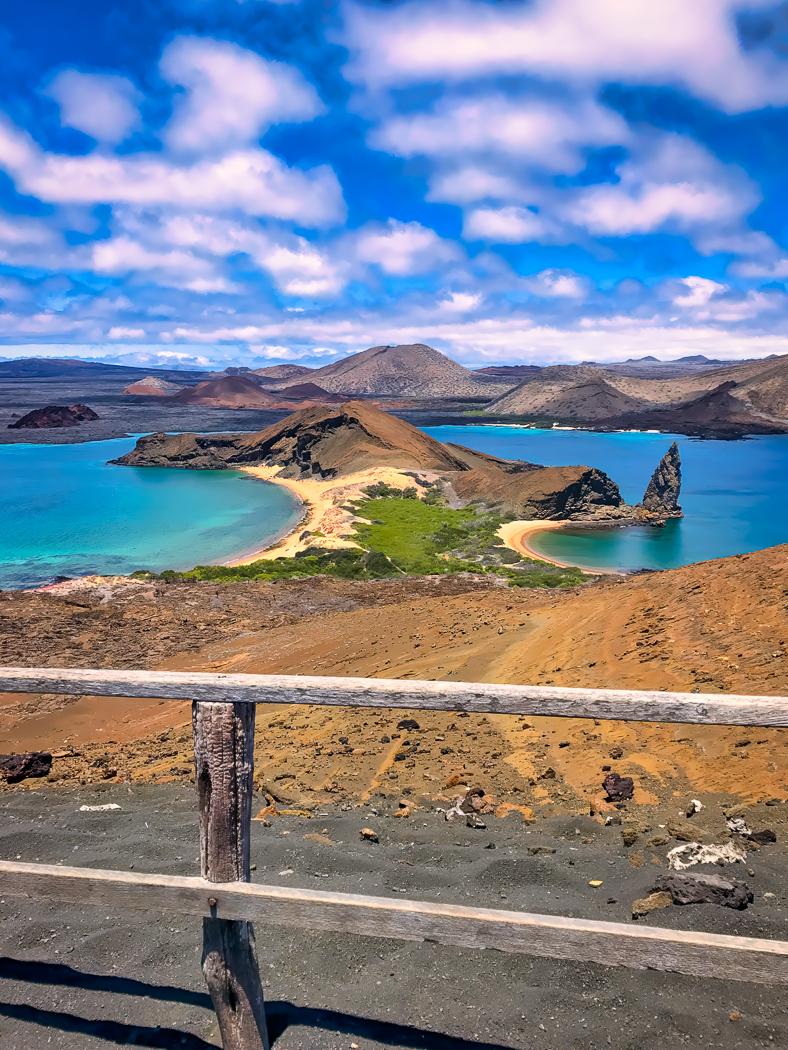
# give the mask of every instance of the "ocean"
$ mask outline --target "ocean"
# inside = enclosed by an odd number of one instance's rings
[[[45,584],[58,575],[121,574],[139,570],[188,569],[196,564],[220,562],[256,549],[296,525],[302,508],[287,490],[252,478],[237,471],[208,471],[110,466],[106,462],[128,451],[135,444],[133,437],[113,440],[65,445],[0,445],[0,587],[15,588]]]
[[[682,460],[683,482],[681,500],[685,518],[668,523],[664,528],[644,527],[597,530],[562,529],[537,535],[528,540],[533,549],[551,557],[584,567],[631,570],[673,568],[698,561],[744,553],[788,541],[788,435],[760,436],[734,441],[699,439],[660,433],[600,433],[577,430],[537,429],[492,425],[426,427],[427,432],[440,441],[451,441],[486,453],[548,465],[584,464],[600,468],[617,482],[626,501],[639,502],[654,468],[673,440],[678,442]]]

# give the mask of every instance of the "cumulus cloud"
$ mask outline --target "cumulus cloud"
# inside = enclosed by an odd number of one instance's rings
[[[550,171],[575,172],[583,165],[583,147],[625,143],[631,137],[627,124],[618,114],[588,98],[577,98],[555,101],[526,96],[521,98],[496,93],[470,98],[443,98],[430,112],[393,117],[370,134],[371,145],[401,156],[423,155],[433,157],[506,155],[519,158]]]
[[[180,163],[164,155],[139,153],[119,156],[97,153],[79,156],[43,152],[30,137],[0,116],[0,166],[9,173],[20,191],[53,203],[161,205],[179,209],[200,208],[215,211],[243,211],[247,214],[294,221],[305,226],[321,226],[342,220],[345,206],[339,184],[331,168],[320,167],[305,171],[289,167],[270,152],[252,148]]]
[[[520,197],[523,191],[522,183],[513,176],[481,166],[464,166],[454,169],[437,173],[430,179],[430,188],[427,199],[432,201],[458,204],[463,205],[486,200],[497,200],[504,201]]]
[[[712,298],[719,295],[727,290],[727,286],[713,280],[697,276],[690,276],[680,279],[683,289],[682,293],[674,296],[673,302],[678,306],[688,309],[693,309],[697,307],[705,307]]]
[[[193,152],[227,148],[254,142],[271,124],[310,120],[324,110],[316,92],[297,69],[283,63],[265,59],[256,53],[226,41],[194,37],[181,37],[172,42],[164,51],[160,64],[162,75],[168,81],[185,89],[185,94],[176,101],[173,115],[164,132],[165,141],[171,148]]]
[[[679,87],[732,113],[788,101],[788,66],[766,49],[744,49],[739,38],[735,17],[740,11],[772,7],[772,0],[618,0],[538,0],[494,5],[476,0],[416,0],[407,4],[379,6],[348,4],[343,39],[352,57],[346,70],[352,79],[375,87],[420,82],[452,82],[498,74],[517,74],[589,85],[617,82],[639,85],[668,85]]]
[[[476,208],[466,213],[463,229],[463,237],[472,240],[483,240],[498,243],[510,243],[543,242],[560,238],[560,229],[553,221],[541,214],[524,207],[507,206],[499,208],[485,207]]]
[[[391,219],[384,225],[371,225],[361,229],[355,237],[355,252],[358,259],[365,263],[377,265],[387,274],[395,276],[406,276],[425,273],[439,266],[456,261],[461,256],[458,246],[440,237],[435,231],[415,222],[403,223]]]
[[[475,310],[481,305],[483,298],[482,293],[460,292],[453,291],[438,302],[438,307],[443,313],[456,314],[463,314]]]
[[[59,104],[62,125],[80,130],[100,142],[112,144],[120,142],[140,124],[140,116],[138,106],[141,96],[130,80],[118,75],[84,73],[72,68],[59,73],[48,86],[45,92]]]
[[[586,296],[588,289],[588,282],[576,274],[555,269],[548,269],[539,273],[532,278],[526,280],[526,286],[536,295],[552,298],[580,299]]]

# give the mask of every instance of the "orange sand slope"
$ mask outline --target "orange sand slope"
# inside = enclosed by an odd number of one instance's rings
[[[110,598],[65,616],[45,662],[129,666],[120,656],[124,633],[147,619],[168,639],[164,652],[153,641],[151,666],[239,671],[309,673],[711,691],[788,693],[786,593],[788,546],[674,571],[609,581],[567,593],[515,590],[459,579],[357,583],[320,580],[302,584],[150,587]],[[397,731],[403,713],[261,707],[258,711],[258,776],[281,801],[369,797],[370,793],[439,796],[451,779],[478,780],[500,800],[530,812],[565,808],[582,812],[598,794],[604,764],[636,776],[636,802],[683,805],[691,794],[724,793],[752,801],[786,794],[786,735],[777,731],[415,713],[419,731]],[[114,701],[111,721],[101,716],[107,701],[85,699],[38,714],[31,711],[30,698],[8,698],[0,712],[0,747],[58,746],[69,724],[81,727],[52,772],[66,781],[131,776],[157,779],[190,776],[188,710],[180,705]],[[35,637],[60,598],[40,595],[0,602],[0,641],[13,662],[36,663]],[[28,617],[27,630],[7,636],[10,606]]]

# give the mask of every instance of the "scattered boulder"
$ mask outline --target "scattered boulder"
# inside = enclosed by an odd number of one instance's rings
[[[49,775],[52,763],[52,756],[50,752],[39,751],[27,753],[0,755],[0,775],[5,779],[6,783],[13,784],[29,778],[41,778]]]
[[[776,833],[770,829],[765,829],[753,832],[749,836],[750,840],[760,845],[775,843],[777,839]]]
[[[398,722],[397,727],[398,730],[412,731],[416,731],[420,729],[419,723],[414,718],[403,718]]]
[[[634,780],[630,777],[622,777],[615,772],[611,772],[605,776],[602,785],[606,793],[608,801],[615,802],[627,801],[633,797],[634,789]]]
[[[359,833],[362,840],[373,843],[379,843],[379,835],[374,829],[367,827],[363,827]]]
[[[745,909],[754,899],[753,893],[748,885],[743,881],[714,874],[670,874],[659,877],[652,889],[670,894],[673,903],[677,905],[710,903],[739,910]]]
[[[673,902],[671,894],[665,890],[651,892],[648,896],[633,901],[631,909],[632,919],[640,918],[656,910],[671,906]]]

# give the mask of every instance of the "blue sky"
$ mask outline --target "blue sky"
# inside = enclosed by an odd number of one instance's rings
[[[467,364],[576,361],[693,354],[732,359],[787,352],[788,5],[760,0],[424,0],[333,3],[328,0],[79,0],[29,0],[5,8],[0,29],[0,357],[40,354],[115,359],[143,364],[320,363],[378,343],[428,342]]]

